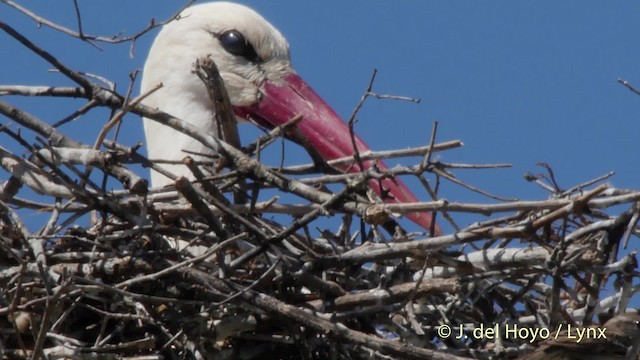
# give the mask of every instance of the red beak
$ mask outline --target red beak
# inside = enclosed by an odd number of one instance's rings
[[[286,123],[297,115],[302,115],[302,120],[298,123],[295,134],[286,134],[305,147],[310,153],[312,157],[317,155],[326,161],[354,155],[354,151],[349,129],[347,125],[301,77],[294,73],[286,74],[281,83],[275,83],[267,80],[262,87],[263,97],[258,103],[248,107],[235,107],[236,116],[244,118],[249,117],[265,128],[272,128]],[[419,202],[416,198],[398,178],[385,178],[381,180],[375,179],[369,180],[368,185],[387,203],[396,203]],[[415,212],[406,215],[414,222],[427,230],[431,230],[433,221],[433,214],[429,212]],[[345,164],[336,166],[342,172],[357,172],[362,171],[357,164]],[[355,141],[358,151],[362,153],[369,151],[368,147],[357,135]],[[365,170],[373,166],[375,162],[364,160],[363,165]],[[389,169],[383,162],[378,160],[377,165],[380,170]],[[439,226],[435,224],[435,236],[442,234]]]

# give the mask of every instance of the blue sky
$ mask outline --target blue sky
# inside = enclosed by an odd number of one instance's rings
[[[610,183],[621,188],[639,188],[638,150],[640,98],[616,82],[621,77],[640,87],[640,46],[636,40],[640,2],[554,1],[348,1],[303,2],[283,1],[239,1],[257,9],[289,38],[295,69],[346,119],[364,92],[374,67],[379,71],[374,88],[376,92],[422,98],[421,104],[370,100],[360,114],[357,130],[372,148],[382,150],[427,144],[434,119],[440,121],[438,140],[461,139],[465,147],[437,155],[441,161],[456,163],[512,163],[512,169],[456,171],[459,178],[499,195],[524,199],[545,199],[547,194],[523,179],[524,172],[542,172],[535,162],[542,161],[551,164],[562,187],[567,188],[610,171],[617,171]],[[102,45],[103,52],[47,28],[37,28],[33,21],[0,3],[0,17],[72,68],[98,74],[118,83],[118,87],[123,93],[128,85],[128,73],[141,67],[156,31],[138,40],[133,59],[129,57],[129,45]],[[135,33],[149,22],[149,18],[165,19],[184,3],[180,1],[90,1],[80,1],[85,32],[94,34]],[[62,76],[47,72],[49,66],[2,32],[0,36],[0,84],[70,85]],[[10,98],[6,99],[53,123],[82,104],[74,101]],[[72,2],[19,1],[36,13],[72,28],[76,25]],[[107,117],[96,113],[62,129],[81,141],[92,142]],[[454,185],[444,184],[441,195],[451,201],[490,201]],[[131,145],[143,139],[141,121],[130,115],[121,141]],[[290,163],[300,163],[306,158],[292,153]],[[419,198],[427,197],[415,186]],[[468,222],[482,219],[468,216]],[[0,137],[3,147],[8,139]]]

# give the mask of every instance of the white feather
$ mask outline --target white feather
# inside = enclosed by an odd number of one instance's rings
[[[277,82],[284,75],[294,71],[291,67],[288,43],[278,30],[252,9],[242,5],[226,2],[213,2],[193,6],[183,11],[178,19],[164,26],[153,43],[144,67],[141,89],[142,94],[161,83],[162,87],[145,100],[145,104],[159,109],[192,124],[206,132],[212,132],[215,127],[213,107],[202,82],[192,71],[196,60],[209,55],[218,66],[233,105],[250,105],[258,101],[260,85],[267,79]],[[180,160],[187,155],[183,150],[201,153],[211,153],[202,144],[187,136],[149,119],[144,119],[144,127],[149,159]],[[262,61],[257,64],[226,52],[215,35],[231,30],[237,30],[250,42]],[[170,179],[152,170],[151,181],[153,186],[162,186],[170,183]],[[190,172],[182,165],[165,165],[173,174],[190,177]]]

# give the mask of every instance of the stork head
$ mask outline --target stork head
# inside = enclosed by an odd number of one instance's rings
[[[189,82],[198,91],[203,89],[199,79],[191,74],[195,59],[210,56],[218,66],[231,100],[234,106],[245,106],[257,103],[260,97],[260,87],[267,80],[278,82],[287,74],[292,72],[288,43],[278,30],[252,9],[242,5],[226,2],[212,2],[189,7],[180,14],[179,19],[164,26],[154,42],[145,66],[145,85],[151,86],[153,81],[163,82],[165,86],[172,87],[175,82]]]
[[[196,60],[209,55],[217,65],[237,117],[241,119],[249,119],[263,127],[270,128],[284,124],[297,115],[303,116],[296,129],[287,136],[304,146],[315,159],[329,160],[354,155],[354,144],[360,152],[369,151],[368,147],[357,136],[352,140],[348,126],[296,73],[291,65],[288,43],[279,31],[252,9],[242,5],[226,2],[210,2],[187,8],[178,19],[164,26],[154,41],[144,68],[142,87],[143,92],[161,83],[163,87],[148,97],[145,103],[186,121],[205,131],[215,130],[214,110],[203,83],[192,71]],[[170,128],[145,119],[144,123],[149,157],[153,159],[180,160],[186,155],[183,150],[199,153],[210,152],[202,144]],[[381,181],[373,180],[368,183],[387,202],[413,202],[417,199],[398,179],[387,178]],[[414,213],[410,218],[427,229],[431,227],[432,217],[430,213]],[[152,171],[153,186],[168,184],[169,179]],[[177,175],[190,176],[186,167],[175,165],[168,168]],[[338,167],[343,171],[360,171],[359,166],[351,164]],[[370,160],[362,163],[365,169],[375,165]],[[384,163],[378,163],[378,167],[385,169]]]

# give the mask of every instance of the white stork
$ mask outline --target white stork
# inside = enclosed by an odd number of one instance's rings
[[[219,68],[237,118],[243,119],[249,118],[266,129],[283,124],[300,113],[304,118],[298,124],[296,141],[314,149],[325,161],[353,155],[353,148],[347,125],[307,84],[295,71],[291,64],[288,42],[279,31],[256,12],[245,6],[228,2],[211,2],[190,7],[184,10],[178,19],[163,26],[152,46],[144,67],[142,86],[143,93],[161,83],[162,87],[146,99],[145,103],[186,121],[207,132],[215,129],[214,110],[203,83],[192,71],[195,60],[210,55]],[[144,127],[149,157],[155,159],[180,160],[186,155],[183,150],[198,153],[211,153],[205,146],[186,135],[145,118]],[[386,179],[380,181],[371,179],[369,186],[389,203],[417,202],[416,197],[397,179]],[[427,230],[431,228],[432,213],[409,213],[409,218]],[[151,179],[153,186],[161,186],[170,183],[170,179],[152,170]],[[177,175],[190,177],[190,171],[182,165],[172,165],[167,168]],[[360,153],[370,150],[360,138],[355,138]],[[345,165],[338,170],[355,172],[360,171],[359,166]],[[364,168],[372,167],[373,161],[363,161]],[[377,163],[378,168],[387,169],[381,161]]]

